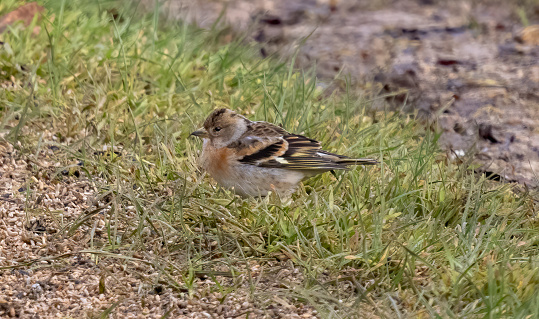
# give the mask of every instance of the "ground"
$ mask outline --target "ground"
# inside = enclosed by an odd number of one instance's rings
[[[525,27],[538,19],[531,0],[512,4],[492,2],[392,1],[230,1],[218,24],[224,1],[167,2],[157,7],[153,1],[96,3],[80,0],[32,4],[16,14],[25,22],[16,24],[11,13],[24,2],[8,0],[0,2],[0,118],[0,317],[41,318],[57,317],[172,318],[527,318],[539,316],[538,201],[536,172],[538,163],[537,86],[539,81],[535,29]],[[319,176],[306,181],[291,198],[243,199],[219,187],[196,166],[200,143],[188,138],[213,108],[225,106],[233,108],[251,119],[271,121],[284,126],[287,130],[321,140],[325,149],[352,156],[377,158],[381,165]],[[180,22],[195,21],[203,30]]]
[[[157,258],[162,245],[158,242],[147,243],[149,250],[125,253],[121,246],[111,251],[104,251],[94,247],[94,242],[107,238],[104,214],[88,227],[83,226],[77,230],[58,227],[68,220],[78,221],[101,212],[88,210],[95,204],[104,205],[103,201],[96,198],[95,183],[88,179],[71,176],[65,171],[59,173],[58,148],[50,148],[28,156],[23,156],[9,144],[3,143],[0,147],[2,162],[0,166],[0,205],[1,224],[0,229],[0,265],[7,268],[0,277],[0,312],[2,316],[26,318],[71,317],[97,317],[109,311],[122,318],[160,318],[167,313],[172,317],[185,315],[192,318],[314,318],[317,312],[313,307],[297,304],[297,298],[287,301],[289,295],[283,292],[298,286],[304,280],[302,272],[284,254],[265,261],[239,261],[227,266],[217,267],[217,271],[194,271],[191,290],[181,283],[186,278],[163,278],[162,273],[146,260]],[[207,243],[209,252],[218,254],[217,242]],[[61,182],[53,181],[57,173],[66,175]],[[126,215],[135,215],[135,207],[127,207]],[[177,283],[173,288],[170,284],[171,279]],[[25,265],[13,269],[10,265]]]

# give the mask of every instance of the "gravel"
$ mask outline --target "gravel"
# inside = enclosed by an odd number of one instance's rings
[[[250,260],[248,265],[239,262],[235,267],[240,271],[236,277],[198,275],[189,290],[181,275],[166,279],[150,262],[156,257],[153,252],[118,250],[118,259],[93,246],[93,240],[106,239],[105,217],[104,213],[93,215],[92,221],[77,228],[70,233],[65,227],[97,205],[103,205],[96,197],[95,176],[91,181],[82,174],[77,177],[72,174],[61,174],[65,167],[72,163],[62,161],[61,153],[57,147],[44,148],[36,154],[25,155],[7,142],[0,142],[0,317],[39,318],[68,317],[96,317],[108,312],[115,318],[159,318],[166,314],[176,318],[318,318],[317,310],[292,298],[283,283],[299,285],[304,280],[302,273],[288,260]],[[226,267],[222,267],[223,274],[230,270]],[[130,258],[122,258],[131,253]]]

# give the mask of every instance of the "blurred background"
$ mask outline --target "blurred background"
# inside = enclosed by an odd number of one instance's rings
[[[210,28],[215,24],[226,25],[231,33],[246,35],[245,41],[258,43],[261,57],[276,56],[289,61],[294,57],[295,65],[300,68],[315,67],[319,83],[330,92],[346,88],[343,78],[348,78],[350,85],[368,97],[386,96],[385,101],[377,100],[373,108],[386,108],[388,102],[395,109],[418,114],[436,124],[443,132],[439,142],[452,158],[473,155],[484,171],[497,178],[536,186],[539,169],[539,23],[539,0],[507,1],[487,0],[447,1],[425,0],[372,1],[350,0],[231,0],[227,1],[205,0],[190,1],[168,0],[160,3],[158,9],[167,19],[188,21],[204,28]],[[142,4],[146,10],[156,10],[155,1],[143,0]]]

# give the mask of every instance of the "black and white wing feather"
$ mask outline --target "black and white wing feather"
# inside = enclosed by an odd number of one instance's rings
[[[241,163],[255,165],[260,167],[277,168],[281,168],[295,170],[309,170],[318,172],[331,170],[346,169],[350,165],[370,165],[377,164],[377,161],[370,159],[354,159],[344,156],[335,154],[322,150],[319,142],[301,135],[291,134],[279,127],[266,122],[253,122],[249,130],[237,141],[229,146],[235,148]]]

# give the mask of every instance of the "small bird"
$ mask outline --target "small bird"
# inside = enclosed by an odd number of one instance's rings
[[[244,197],[252,197],[266,196],[270,191],[275,192],[284,197],[291,195],[296,189],[301,180],[327,171],[347,169],[349,165],[371,165],[379,163],[372,159],[354,159],[322,150],[319,142],[301,135],[293,134],[276,125],[262,121],[250,121],[245,117],[229,109],[223,108],[213,111],[204,122],[202,129],[192,132],[191,135],[203,138],[203,146],[200,158],[200,166],[223,187],[231,190]]]

